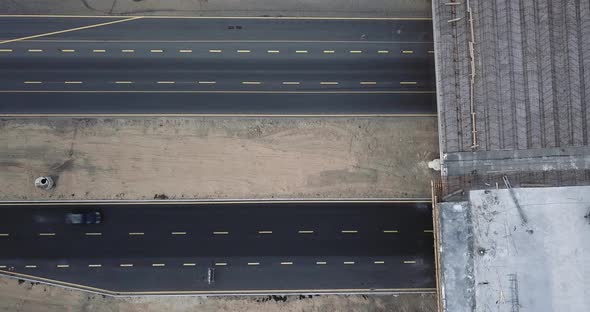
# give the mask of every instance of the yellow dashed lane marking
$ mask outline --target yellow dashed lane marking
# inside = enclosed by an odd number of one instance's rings
[[[410,81],[403,81],[399,83],[401,84],[399,85],[416,85],[417,83],[418,82]]]

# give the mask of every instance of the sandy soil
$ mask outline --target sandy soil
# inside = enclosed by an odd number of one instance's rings
[[[268,312],[272,311],[291,312],[313,312],[354,311],[364,312],[377,311],[400,312],[435,312],[435,296],[431,294],[415,294],[368,296],[357,295],[351,296],[336,296],[332,295],[312,296],[294,296],[210,297],[143,297],[117,298],[105,297],[62,288],[4,278],[0,278],[0,311],[13,312],[60,312],[73,311],[138,312],[187,311],[210,312],[216,311],[223,312]]]
[[[152,120],[136,119],[24,119],[0,120],[0,200],[64,199],[142,199],[167,198],[174,199],[207,198],[359,198],[430,197],[431,172],[426,163],[438,156],[435,118],[319,119],[161,119]],[[51,175],[56,181],[56,187],[50,191],[37,190],[33,185],[34,178],[42,175]]]

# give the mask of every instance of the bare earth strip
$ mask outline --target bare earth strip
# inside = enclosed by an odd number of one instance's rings
[[[436,118],[428,117],[412,118],[313,118],[309,119],[199,118],[122,119],[0,119],[0,200],[73,199],[153,199],[156,194],[172,199],[206,198],[330,198],[429,197],[431,174],[426,162],[438,157]],[[56,179],[56,187],[48,192],[35,189],[32,182],[39,175],[50,175]]]
[[[435,311],[435,294],[412,294],[369,296],[357,295],[353,296],[335,295],[309,296],[260,296],[242,297],[238,296],[222,297],[147,297],[117,298],[105,297],[62,288],[3,278],[0,278],[0,311],[33,311],[37,312],[78,311],[92,312],[96,311],[107,312],[113,311],[144,312],[172,310],[174,311],[227,312],[241,311],[246,312],[268,312],[275,311],[292,312],[307,311],[312,312],[335,311],[373,311],[406,312],[414,311],[429,312]]]

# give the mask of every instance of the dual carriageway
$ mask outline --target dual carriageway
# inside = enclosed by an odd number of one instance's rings
[[[261,18],[76,17],[55,16],[0,16],[0,115],[4,118],[20,117],[157,116],[379,116],[436,116],[432,27],[429,19]],[[435,291],[431,206],[428,200],[359,201],[238,202],[62,203],[1,203],[0,208],[0,272],[6,275],[113,295],[182,294],[357,293],[415,291]],[[100,209],[105,217],[103,224],[80,226],[65,225],[62,217],[73,208]],[[214,283],[207,279],[212,269],[215,273]]]

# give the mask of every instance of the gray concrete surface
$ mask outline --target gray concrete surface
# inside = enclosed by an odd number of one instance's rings
[[[439,293],[441,296],[445,311],[472,311],[475,307],[473,264],[473,258],[472,254],[473,246],[473,235],[471,223],[471,214],[469,202],[445,202],[438,204],[440,224],[439,248],[441,272],[439,284],[440,288]]]
[[[574,147],[541,149],[494,151],[470,152],[462,152],[445,154],[444,163],[444,174],[449,177],[474,174],[474,170],[479,175],[490,175],[505,172],[535,172],[542,171],[547,172],[554,171],[577,170],[581,172],[585,170],[590,170],[590,147]]]
[[[470,192],[470,209],[463,203],[448,203],[441,205],[441,220],[443,232],[442,251],[446,311],[586,311],[590,306],[590,297],[586,285],[590,275],[590,265],[587,260],[590,256],[590,223],[588,217],[590,210],[590,187],[565,187],[561,188],[546,188],[514,189],[514,196],[507,190],[479,190]]]
[[[0,12],[7,14],[68,14],[91,15],[183,15],[206,16],[345,16],[368,17],[431,17],[431,0],[289,0],[285,1],[263,0],[124,0],[30,0],[26,1],[16,0],[7,0],[0,3]]]

